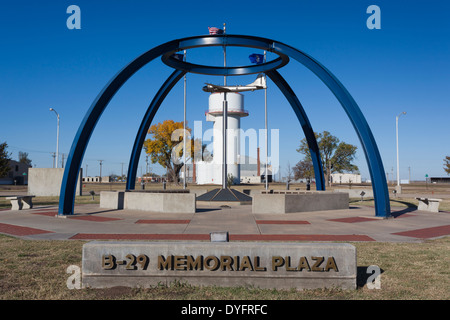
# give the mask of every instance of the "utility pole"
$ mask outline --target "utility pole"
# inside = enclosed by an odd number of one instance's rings
[[[99,161],[100,171],[99,175],[100,173],[100,182],[102,182],[102,164],[104,160],[98,160]]]
[[[411,185],[411,168],[409,165],[408,169],[409,175],[409,182]]]
[[[53,168],[55,168],[55,161],[56,153],[54,152],[50,153],[52,154],[53,160]]]

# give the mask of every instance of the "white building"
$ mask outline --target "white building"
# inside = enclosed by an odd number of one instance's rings
[[[331,174],[331,182],[335,184],[339,184],[342,183],[346,184],[351,183],[361,183],[361,176],[360,174],[344,173],[333,173],[335,174]]]
[[[197,181],[198,184],[213,184],[222,185],[222,179],[223,145],[223,109],[224,93],[212,93],[209,97],[209,108],[206,114],[206,120],[214,122],[213,129],[213,162],[205,162],[203,161],[196,163]],[[240,118],[248,116],[248,112],[243,109],[244,103],[244,96],[240,93],[228,92],[226,97],[227,101],[227,165],[227,174],[234,176],[234,183],[239,184],[240,182]]]

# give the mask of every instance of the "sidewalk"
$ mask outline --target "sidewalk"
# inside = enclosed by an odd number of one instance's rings
[[[226,207],[198,206],[196,214],[173,214],[127,210],[103,210],[97,205],[77,205],[73,216],[57,217],[57,206],[37,206],[32,209],[16,211],[6,210],[0,211],[0,233],[33,240],[66,240],[70,239],[93,240],[114,240],[118,239],[127,240],[209,241],[211,232],[228,231],[230,241],[347,241],[414,242],[450,235],[450,212],[433,213],[408,209],[393,209],[393,219],[378,219],[373,208],[352,206],[345,210],[324,211],[283,214],[252,214],[251,205]]]

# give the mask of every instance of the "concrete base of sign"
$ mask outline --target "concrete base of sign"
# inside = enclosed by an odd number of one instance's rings
[[[320,191],[264,191],[259,194],[253,195],[252,210],[253,213],[261,213],[276,214],[330,210],[348,209],[349,205],[349,194],[347,193]]]
[[[355,247],[349,244],[335,243],[286,243],[194,242],[187,243],[141,242],[116,242],[94,241],[83,245],[82,270],[82,287],[105,288],[117,286],[138,287],[151,287],[160,284],[170,284],[176,281],[201,286],[220,286],[224,287],[243,286],[251,286],[263,288],[294,289],[335,288],[348,289],[356,289],[356,278],[357,272]]]
[[[368,189],[354,188],[350,189],[340,188],[336,188],[338,189],[334,189],[334,192],[348,193],[350,198],[356,198],[360,199],[362,197],[365,199],[374,197],[373,193],[373,189]]]
[[[38,196],[60,196],[61,185],[64,173],[64,168],[30,168],[28,172],[28,194]],[[81,168],[77,180],[76,195],[81,197],[82,193],[82,170]]]
[[[100,196],[100,208],[114,209],[118,209],[119,210],[124,208],[124,202],[125,192],[121,191],[101,191]]]
[[[169,193],[171,192],[163,193],[137,192],[125,192],[124,203],[124,207],[125,209],[172,213],[195,213],[196,211],[195,193]]]
[[[124,209],[173,213],[196,213],[196,202],[195,200],[196,194],[188,191],[173,192],[169,191],[157,190],[155,191],[137,191],[133,192],[115,191],[102,191],[100,194],[100,208],[117,209]]]

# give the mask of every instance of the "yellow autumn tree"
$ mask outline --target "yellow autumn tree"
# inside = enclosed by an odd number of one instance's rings
[[[144,150],[150,157],[153,164],[157,163],[167,169],[168,177],[169,181],[172,181],[178,183],[178,175],[184,163],[180,160],[183,154],[183,122],[176,122],[172,120],[166,120],[162,123],[159,123],[151,126],[148,132],[152,137],[144,141]],[[190,129],[186,128],[189,133],[190,133]]]
[[[184,146],[183,141],[184,134],[183,127],[183,122],[176,122],[172,120],[166,120],[162,123],[159,123],[151,126],[148,132],[152,137],[144,141],[144,150],[150,157],[152,164],[158,163],[167,170],[169,181],[179,183],[179,173],[184,164],[183,149]],[[192,160],[192,163],[199,161],[212,161],[212,156],[200,139],[191,138],[191,129],[186,126],[186,161]]]

